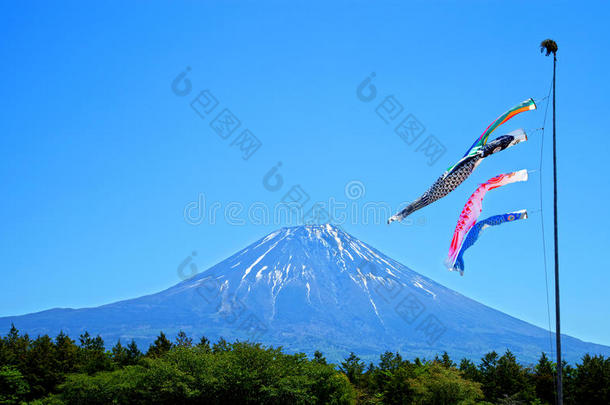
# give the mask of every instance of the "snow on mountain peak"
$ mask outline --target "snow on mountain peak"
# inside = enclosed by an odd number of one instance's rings
[[[384,276],[395,277],[402,271],[397,262],[393,263],[375,250],[337,227],[330,224],[322,225],[308,225],[293,227],[287,227],[271,233],[237,254],[232,259],[239,261],[240,265],[234,264],[230,267],[238,271],[243,268],[241,279],[245,280],[253,274],[258,281],[263,277],[261,271],[265,270],[269,273],[278,272],[289,275],[291,268],[296,274],[299,266],[301,276],[306,277],[312,272],[306,272],[305,268],[322,270],[320,264],[321,257],[334,264],[338,264],[340,271],[354,271],[363,277],[365,271],[376,277]],[[294,264],[300,262],[300,266]]]
[[[304,305],[317,312],[323,311],[330,306],[341,306],[343,301],[351,301],[356,297],[366,300],[366,305],[379,323],[384,324],[383,316],[379,313],[380,298],[379,290],[401,289],[407,286],[418,290],[423,294],[434,299],[438,295],[431,281],[389,258],[336,226],[329,224],[286,227],[270,233],[224,261],[186,282],[185,288],[199,287],[203,283],[208,283],[210,279],[222,286],[222,299],[221,310],[230,306],[230,301],[235,299],[269,304],[266,319],[272,321],[277,315],[277,301],[287,301]]]

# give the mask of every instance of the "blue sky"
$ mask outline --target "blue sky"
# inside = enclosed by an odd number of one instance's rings
[[[230,224],[220,214],[215,223],[188,224],[183,217],[186,205],[204,195],[207,202],[275,205],[292,185],[301,185],[312,201],[345,200],[345,185],[351,181],[360,181],[366,192],[356,203],[385,202],[393,207],[417,197],[451,164],[455,162],[494,118],[525,98],[544,99],[549,89],[553,61],[538,54],[538,42],[550,36],[560,44],[557,89],[560,229],[563,332],[587,340],[610,345],[607,249],[610,242],[605,165],[610,147],[605,120],[609,107],[608,54],[599,48],[608,41],[608,5],[602,2],[579,8],[570,3],[494,2],[475,1],[438,4],[394,2],[199,2],[136,2],[106,2],[102,5],[3,2],[0,6],[0,74],[0,188],[3,197],[0,201],[0,316],[22,314],[51,308],[93,306],[155,292],[179,282],[176,267],[194,251],[201,271],[282,225]],[[530,140],[486,160],[464,184],[447,197],[415,214],[413,225],[346,223],[342,228],[413,269],[465,295],[540,326],[548,325],[540,224],[540,171],[531,173],[529,181],[492,191],[485,200],[483,217],[524,208],[532,212],[529,219],[489,230],[466,255],[466,276],[447,272],[442,263],[462,206],[477,184],[499,173],[539,167],[544,100],[536,112],[523,113],[495,134],[523,127],[530,133]],[[376,113],[377,106],[390,95],[405,108],[398,120],[411,113],[427,128],[421,139],[433,134],[447,151],[431,166],[416,144],[408,145],[394,132],[396,121],[386,124]],[[550,278],[552,274],[552,229],[550,132],[546,133],[542,176]],[[239,130],[225,141],[209,125],[215,115],[226,107],[242,122]],[[263,144],[247,161],[233,142],[241,129],[249,129]],[[218,101],[217,109],[202,119],[189,105],[206,88]],[[261,180],[278,161],[284,184],[280,191],[268,191]],[[373,72],[377,98],[365,103],[356,96],[357,86]],[[172,81],[189,66],[190,94],[178,97],[172,90]]]

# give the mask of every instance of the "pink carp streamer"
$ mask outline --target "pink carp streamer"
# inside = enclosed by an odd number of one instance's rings
[[[480,185],[468,200],[463,209],[458,220],[453,236],[449,251],[448,256],[445,262],[446,266],[450,269],[454,267],[455,262],[466,235],[474,225],[482,211],[482,201],[486,193],[490,190],[509,184],[528,180],[528,175],[527,170],[521,170],[516,172],[499,175],[490,179],[486,182]]]

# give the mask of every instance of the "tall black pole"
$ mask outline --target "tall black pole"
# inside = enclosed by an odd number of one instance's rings
[[[554,248],[555,278],[555,295],[556,317],[556,336],[557,358],[557,400],[559,405],[563,405],[562,369],[561,342],[560,313],[560,300],[559,277],[558,233],[558,220],[557,197],[557,174],[556,151],[556,111],[555,107],[556,99],[556,64],[557,60],[555,52],[553,52],[553,99],[552,103],[553,109],[553,171],[554,193]]]
[[[553,96],[552,100],[553,110],[553,161],[554,209],[554,262],[555,266],[554,270],[555,278],[555,303],[556,325],[557,381],[557,404],[563,405],[563,391],[562,382],[563,368],[561,350],[560,304],[559,271],[558,236],[558,220],[557,197],[557,171],[556,148],[556,64],[557,62],[556,53],[558,49],[557,43],[551,39],[547,39],[541,42],[540,47],[541,52],[545,52],[547,57],[553,53],[553,77],[552,86]]]

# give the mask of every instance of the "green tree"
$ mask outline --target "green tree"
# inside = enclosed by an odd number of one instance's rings
[[[204,336],[203,335],[200,339],[199,343],[195,346],[204,352],[211,352],[210,342],[208,338]]]
[[[227,343],[227,350],[221,350],[214,353],[196,348],[177,347],[160,357],[146,357],[137,366],[129,366],[110,372],[101,372],[92,376],[84,374],[71,374],[61,388],[60,399],[69,404],[163,404],[167,403],[186,404],[204,403],[209,404],[240,403],[254,404],[313,403],[340,404],[353,404],[355,397],[354,389],[345,376],[331,366],[309,361],[304,354],[284,354],[281,350],[245,342]]]
[[[14,325],[15,324],[11,324],[11,328],[5,339],[3,337],[5,354],[5,364],[14,365],[18,367],[18,369],[24,369],[26,364],[27,356],[27,351],[29,348],[31,342],[29,336],[26,334],[22,336]]]
[[[322,353],[317,350],[310,361],[304,353],[284,354],[282,350],[247,342],[230,343],[221,337],[211,348],[205,336],[195,348],[184,332],[179,333],[174,346],[161,332],[144,358],[133,339],[126,348],[119,339],[111,351],[106,351],[101,336],[93,337],[86,332],[79,337],[80,347],[62,331],[53,341],[46,335],[33,340],[13,327],[0,342],[0,405],[27,402],[36,405],[58,405],[68,403],[106,404],[227,403],[277,404],[282,403],[321,403],[350,404],[355,402],[369,404],[472,404],[483,399],[498,404],[520,404],[537,405],[554,403],[554,375],[557,367],[543,353],[535,367],[529,368],[520,365],[510,350],[500,357],[494,352],[486,354],[478,368],[471,360],[463,359],[458,369],[446,352],[430,361],[416,359],[413,363],[402,359],[399,353],[384,352],[379,358],[378,367],[371,362],[365,371],[365,363],[353,352],[337,368],[326,361]],[[610,358],[586,355],[575,368],[563,362],[565,404],[610,404]]]
[[[230,351],[230,348],[228,342],[222,337],[221,336],[217,342],[213,344],[212,348],[212,352],[215,353]]]
[[[448,368],[437,362],[430,362],[416,372],[417,376],[408,380],[413,390],[413,404],[448,404],[469,403],[473,404],[484,397],[479,383],[474,382],[463,379],[459,371],[454,368]]]
[[[538,362],[534,368],[534,373],[532,377],[533,379],[536,396],[545,404],[555,404],[555,380],[556,368],[554,363],[550,361],[544,352],[543,352]]]
[[[59,371],[59,367],[56,360],[55,346],[49,335],[42,335],[32,342],[26,356],[27,358],[25,367],[20,369],[29,384],[31,393],[31,399],[45,396],[52,391],[55,387],[63,378]]]
[[[91,337],[89,333],[85,331],[79,338],[80,345],[79,356],[79,370],[88,374],[93,374],[100,371],[112,370],[112,363],[111,356],[105,349],[103,340],[98,334],[95,338]]]
[[[387,351],[380,355],[380,360],[377,368],[372,373],[372,381],[374,385],[374,390],[382,394],[386,389],[387,384],[391,381],[395,373],[403,364],[402,358],[399,353],[394,353]]]
[[[480,381],[482,384],[482,389],[486,399],[492,402],[501,397],[500,392],[498,378],[496,369],[497,369],[498,354],[494,351],[493,351],[484,355],[479,366]]]
[[[101,372],[94,375],[78,374],[71,374],[61,388],[61,399],[70,404],[104,405],[109,404],[181,404],[194,403],[193,399],[199,392],[191,390],[195,378],[176,368],[159,358],[149,358],[144,360],[144,366],[129,366],[110,372]]]
[[[177,347],[192,347],[192,338],[188,337],[185,332],[181,330],[177,335],[175,343],[176,348]]]
[[[507,350],[503,356],[499,358],[496,366],[497,384],[497,391],[501,398],[514,398],[525,401],[529,401],[535,399],[534,388],[529,382],[527,371],[524,367],[517,363],[516,358],[510,350]]]
[[[398,365],[394,364],[391,368],[382,371],[385,375],[384,383],[380,385],[379,389],[382,395],[384,405],[385,404],[408,404],[413,402],[415,393],[410,380],[416,376],[416,370],[425,367],[422,363],[418,366],[407,361],[405,361]]]
[[[2,366],[0,369],[0,404],[15,405],[22,403],[26,398],[30,392],[29,387],[24,377],[15,366]]]
[[[119,367],[123,367],[130,364],[129,353],[128,349],[124,346],[123,346],[119,338],[116,345],[111,349],[112,357],[113,362]]]
[[[357,386],[364,370],[365,365],[355,353],[351,352],[349,356],[340,364],[339,370],[345,374],[348,378],[351,383]]]
[[[5,338],[0,338],[0,365],[9,364],[9,350],[6,343],[5,342]]]
[[[139,349],[134,339],[133,339],[127,347],[127,352],[128,362],[130,365],[134,365],[138,363],[138,362],[142,356],[142,352]]]
[[[323,355],[323,353],[317,350],[314,353],[314,357],[313,361],[317,363],[326,365],[327,364],[327,360],[326,359]]]
[[[77,368],[77,365],[79,349],[74,340],[73,340],[62,331],[55,337],[55,352],[58,371],[61,373],[62,377],[69,373],[75,372]]]
[[[463,377],[471,381],[477,382],[481,382],[481,374],[479,370],[476,366],[470,359],[463,358],[460,363],[459,369],[462,373]]]
[[[440,359],[439,358],[439,363],[443,366],[447,368],[454,368],[457,366],[456,365],[450,358],[450,357],[446,351],[442,353],[442,355]]]
[[[152,345],[150,345],[146,356],[153,357],[160,357],[166,353],[172,348],[172,344],[167,338],[163,332],[160,332],[159,336],[156,339]]]
[[[382,371],[392,371],[398,369],[403,363],[402,357],[398,352],[394,353],[387,351],[380,355],[379,369]]]
[[[577,364],[574,376],[574,398],[576,403],[584,405],[595,404],[610,404],[610,358],[604,358],[604,356],[591,356],[588,354],[583,357],[581,364]]]

